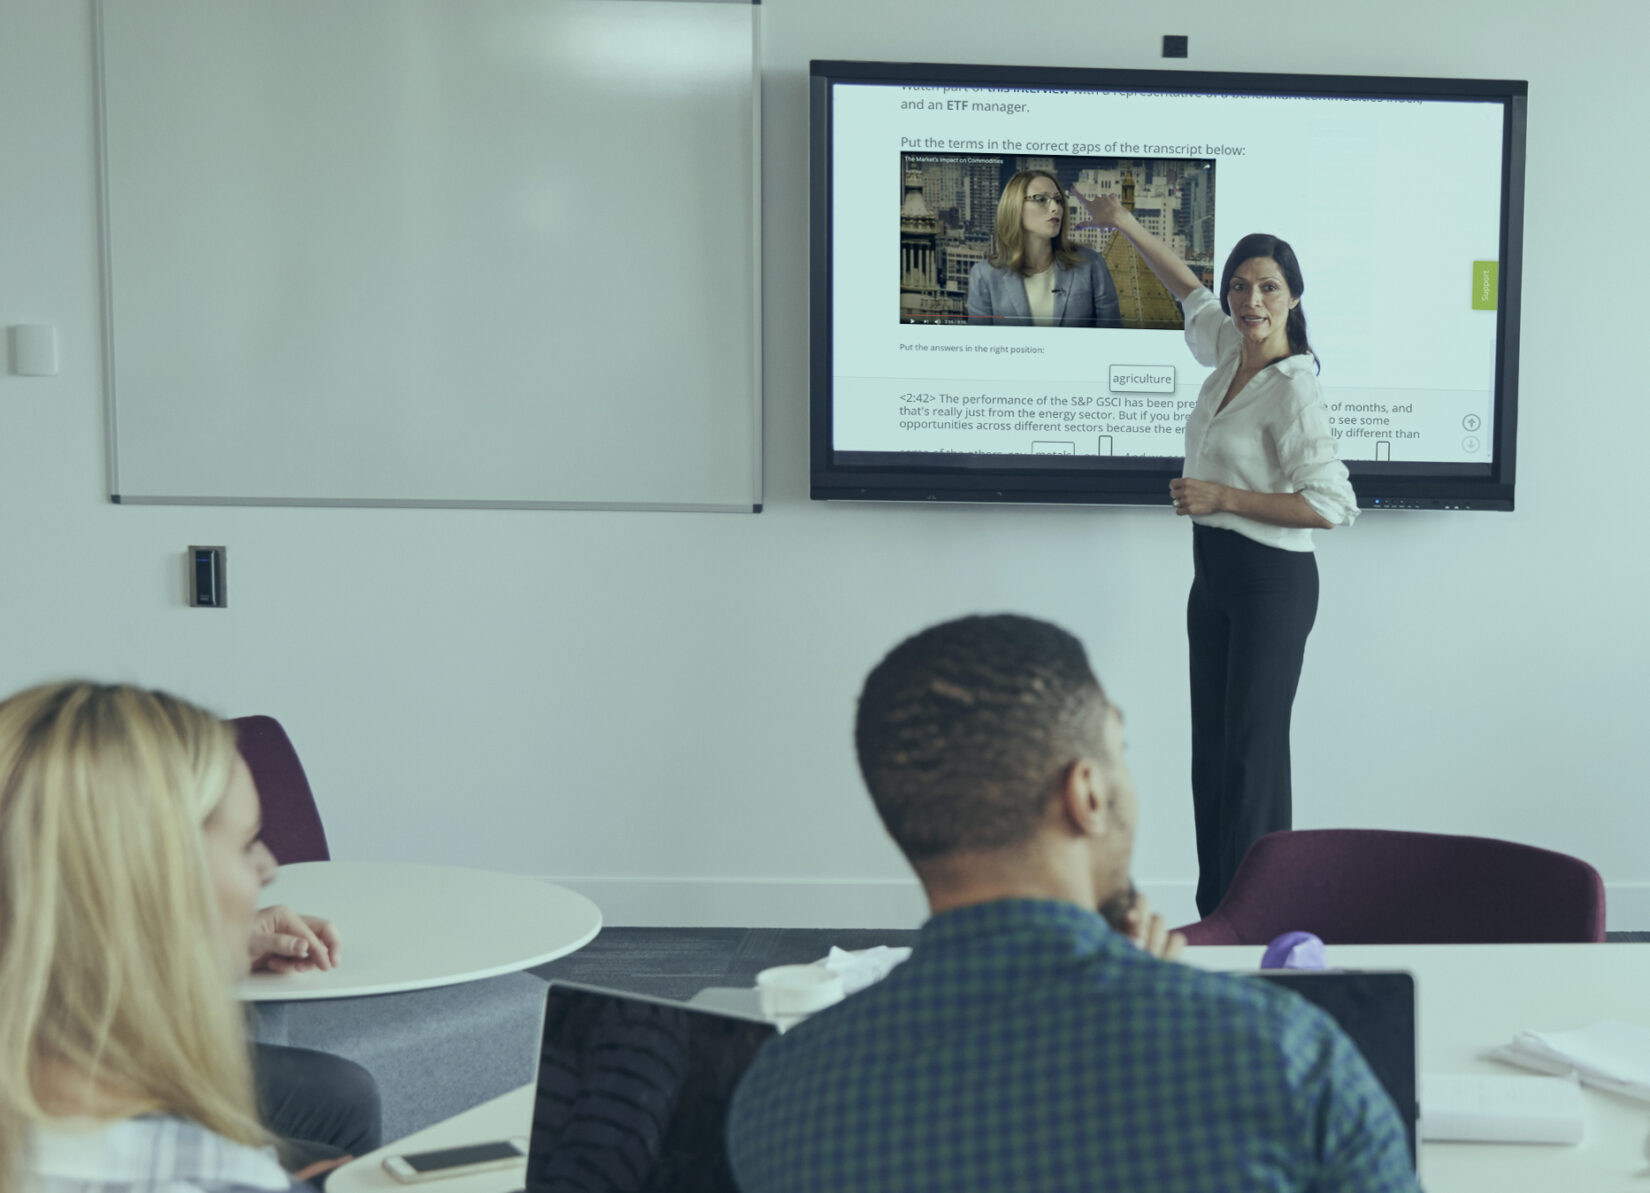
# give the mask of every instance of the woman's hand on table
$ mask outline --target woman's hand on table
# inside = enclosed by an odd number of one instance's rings
[[[292,973],[331,969],[341,961],[341,942],[335,926],[331,921],[317,917],[301,916],[282,904],[260,909],[255,917],[249,946],[253,972]]]

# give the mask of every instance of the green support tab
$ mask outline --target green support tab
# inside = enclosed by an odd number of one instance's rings
[[[1474,261],[1473,267],[1472,310],[1497,310],[1498,280],[1498,261]]]

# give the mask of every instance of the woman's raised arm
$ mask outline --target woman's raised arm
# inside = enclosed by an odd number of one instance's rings
[[[1107,194],[1092,200],[1074,190],[1070,193],[1088,210],[1093,226],[1111,227],[1122,233],[1135,246],[1153,272],[1178,300],[1184,300],[1188,294],[1202,285],[1201,281],[1165,243],[1144,228],[1136,218],[1115,196]]]

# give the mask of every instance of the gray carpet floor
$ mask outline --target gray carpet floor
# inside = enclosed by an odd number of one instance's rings
[[[757,972],[774,965],[812,962],[826,955],[832,946],[853,950],[879,946],[908,946],[916,943],[916,930],[695,928],[639,928],[613,927],[604,929],[590,944],[573,954],[530,971],[547,980],[558,979],[630,991],[656,997],[685,1000],[707,986],[753,986]],[[1650,932],[1610,932],[1609,941],[1650,943]]]

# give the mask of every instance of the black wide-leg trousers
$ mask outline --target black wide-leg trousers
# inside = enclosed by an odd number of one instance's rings
[[[1192,783],[1199,872],[1196,900],[1201,917],[1217,907],[1248,847],[1263,834],[1291,827],[1290,720],[1307,638],[1315,620],[1319,588],[1315,554],[1269,547],[1230,530],[1194,525],[1194,579],[1187,604],[1192,732]]]

